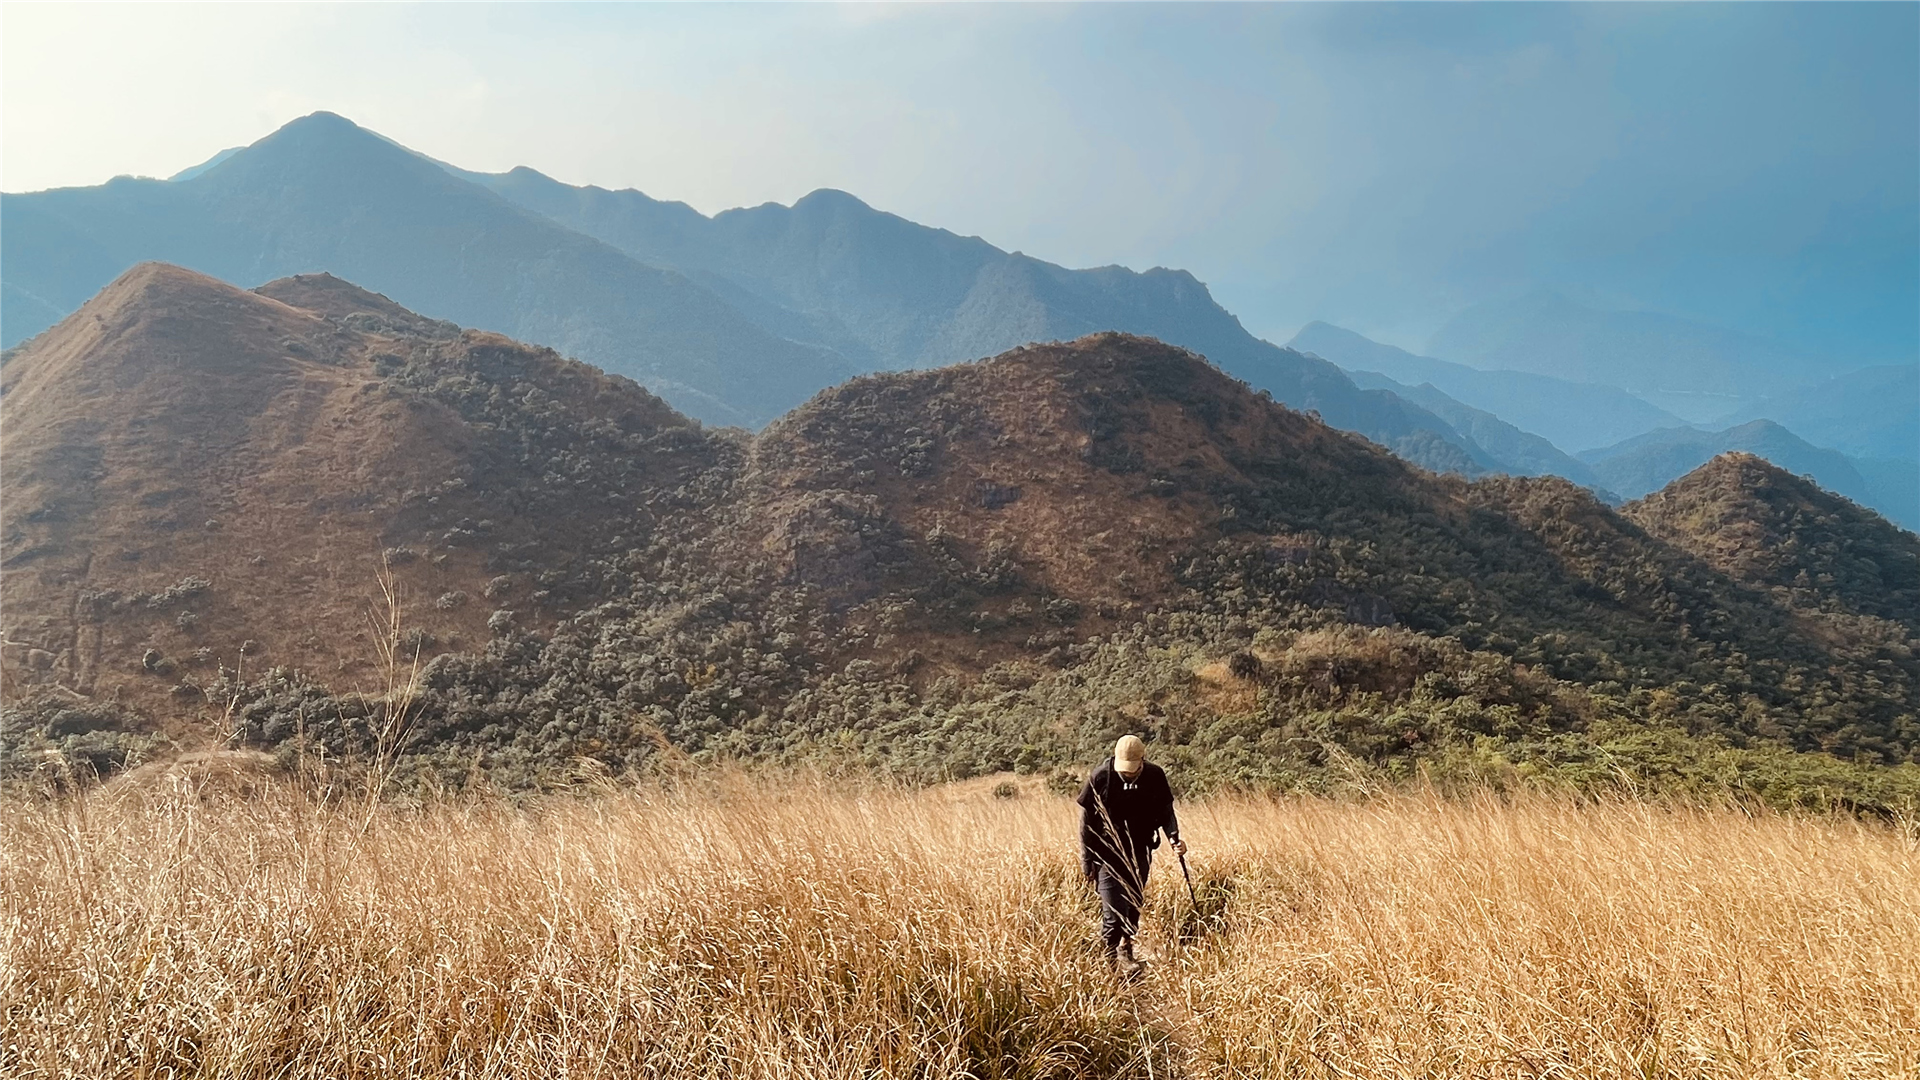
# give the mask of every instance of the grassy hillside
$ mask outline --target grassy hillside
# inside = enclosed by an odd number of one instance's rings
[[[165,363],[167,318],[137,314],[97,363],[59,363],[48,345],[15,354],[6,376],[105,417],[160,416],[247,433],[229,440],[146,440],[128,419],[99,430],[46,425],[56,413],[9,389],[8,593],[0,772],[32,772],[50,749],[110,770],[172,747],[226,743],[360,764],[395,748],[407,783],[461,786],[482,775],[516,788],[563,784],[583,760],[643,773],[679,759],[823,760],[920,781],[1055,768],[1136,729],[1205,784],[1311,788],[1348,763],[1392,782],[1436,767],[1495,777],[1606,775],[1604,762],[1682,788],[1714,777],[1780,805],[1844,805],[1893,814],[1904,783],[1869,768],[1912,761],[1920,746],[1916,619],[1831,575],[1820,539],[1778,554],[1800,597],[1757,581],[1716,544],[1771,552],[1761,504],[1726,500],[1713,529],[1670,529],[1617,513],[1560,479],[1465,480],[1431,474],[1256,392],[1193,354],[1142,338],[1103,334],[934,371],[864,377],[827,391],[754,437],[699,429],[635,386],[504,340],[427,323],[342,283],[307,278],[251,294],[200,285],[205,302],[291,321],[251,353],[196,347]],[[192,385],[218,356],[337,403],[317,413],[277,391],[201,414],[191,394],[114,407],[114,362]],[[1897,577],[1920,564],[1920,541],[1859,510],[1824,525]],[[148,490],[175,492],[192,514],[158,536]],[[78,488],[49,472],[78,446],[93,454]],[[86,355],[81,317],[58,336]],[[65,508],[60,499],[82,489],[98,503]],[[317,467],[335,459],[401,469]],[[382,559],[398,597],[383,601]]]
[[[509,1077],[1249,1077],[1909,1077],[1920,1065],[1920,868],[1909,836],[1850,821],[1544,799],[1211,800],[1182,806],[1200,904],[1192,907],[1173,864],[1155,866],[1142,927],[1147,976],[1120,987],[1095,956],[1096,906],[1074,863],[1072,805],[1030,783],[998,782],[910,794],[806,781],[712,779],[515,808],[488,799],[403,809],[317,801],[281,788],[231,795],[247,774],[205,769],[141,776],[80,799],[9,804],[0,816],[0,903],[15,931],[0,958],[7,1032],[0,1071],[43,1076]]]
[[[407,598],[402,612],[411,644],[430,651],[484,647],[495,611],[510,610],[535,629],[597,589],[591,563],[650,534],[645,499],[711,467],[723,444],[632,382],[503,338],[421,318],[378,296],[326,276],[286,279],[251,293],[175,267],[146,263],[9,361],[0,373],[0,410],[7,432],[0,596],[4,596],[6,696],[49,690],[67,701],[108,700],[163,713],[204,708],[200,687],[226,668],[296,667],[345,690],[373,683],[378,652],[366,611],[383,565]]]

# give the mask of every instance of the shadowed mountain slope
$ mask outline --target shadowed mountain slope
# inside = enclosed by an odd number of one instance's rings
[[[141,267],[6,363],[0,406],[6,427],[0,773],[51,747],[115,768],[133,753],[126,738],[221,739],[351,761],[368,753],[372,640],[360,634],[383,556],[404,590],[405,644],[424,664],[404,747],[412,774],[455,785],[481,772],[513,786],[561,782],[585,766],[642,769],[695,757],[816,758],[930,778],[1063,763],[1132,728],[1200,779],[1277,784],[1346,757],[1403,772],[1451,754],[1587,756],[1608,725],[1658,725],[1748,745],[1824,750],[1869,762],[1909,761],[1920,746],[1920,627],[1844,575],[1810,569],[1807,598],[1778,593],[1724,552],[1696,552],[1562,480],[1437,476],[1265,397],[1191,352],[1139,337],[1105,333],[948,368],[861,377],[823,392],[755,437],[703,431],[636,386],[540,350],[419,317],[335,279],[305,277],[246,293],[171,267]],[[1915,541],[1858,512],[1820,526],[1909,553]],[[159,734],[131,731],[114,702],[138,704]]]

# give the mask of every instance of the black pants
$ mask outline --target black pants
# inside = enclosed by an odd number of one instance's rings
[[[1150,863],[1144,858],[1140,863],[1138,880],[1129,872],[1116,870],[1102,863],[1097,870],[1095,885],[1102,905],[1101,936],[1105,948],[1110,952],[1118,947],[1121,941],[1137,935],[1145,881]]]

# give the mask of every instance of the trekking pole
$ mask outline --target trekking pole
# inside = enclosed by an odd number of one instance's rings
[[[1197,916],[1198,910],[1197,897],[1184,852],[1179,852],[1178,858],[1188,890],[1192,907]]]

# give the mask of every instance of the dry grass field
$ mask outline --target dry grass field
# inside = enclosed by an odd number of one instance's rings
[[[1392,796],[1350,802],[1222,798],[1184,806],[1205,918],[1193,919],[1175,863],[1157,866],[1143,945],[1156,960],[1139,983],[1117,986],[1090,949],[1093,907],[1077,877],[1071,804],[1030,786],[998,799],[985,784],[915,793],[736,777],[521,806],[489,802],[378,810],[281,791],[217,794],[179,777],[0,807],[0,1075],[95,1077],[1771,1077],[1920,1076],[1920,859],[1911,830],[1851,822],[1656,807]]]

